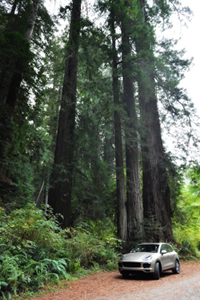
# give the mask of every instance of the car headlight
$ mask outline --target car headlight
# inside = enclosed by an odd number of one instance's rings
[[[124,259],[124,255],[123,254],[120,258],[120,260],[123,260]]]
[[[145,261],[151,261],[153,259],[152,255],[150,255],[146,257],[142,260]]]

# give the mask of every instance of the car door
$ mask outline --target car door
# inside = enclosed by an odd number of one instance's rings
[[[168,268],[173,268],[175,265],[175,253],[172,247],[168,244],[167,243],[166,247],[169,260],[168,264]]]
[[[163,244],[162,243],[160,252],[161,256],[161,260],[162,268],[163,271],[169,269],[170,269],[171,261],[170,257],[170,253],[168,253],[168,251],[167,244]],[[163,249],[166,252],[162,254]]]

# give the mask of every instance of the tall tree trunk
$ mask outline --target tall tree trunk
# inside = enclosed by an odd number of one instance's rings
[[[9,70],[7,70],[1,74],[0,86],[0,90],[1,96],[0,95],[1,102],[7,103],[13,114],[16,104],[19,90],[22,80],[22,75],[23,71],[19,66],[22,62],[16,58],[18,57],[12,58],[14,57],[10,57],[8,67],[9,65]],[[29,43],[30,43],[34,28],[39,7],[41,0],[34,0],[32,5],[31,8],[27,22],[26,28],[23,36],[25,40]],[[11,14],[13,14],[16,8],[17,2],[16,0],[12,8]],[[16,71],[19,70],[21,71]]]
[[[137,129],[138,125],[135,105],[132,68],[130,61],[131,53],[131,48],[129,39],[130,31],[130,20],[128,16],[124,15],[122,22],[122,60],[123,76],[124,98],[124,104],[126,112],[125,128],[126,148],[126,165],[127,187],[127,201],[128,241],[136,241],[141,239],[143,234],[143,221],[142,200],[141,196],[140,175],[139,165],[138,142]]]
[[[117,195],[118,219],[118,237],[126,242],[127,240],[127,208],[126,204],[125,185],[124,173],[123,154],[122,140],[121,125],[121,120],[119,110],[120,101],[119,100],[119,84],[118,75],[117,62],[118,64],[116,45],[115,31],[114,16],[114,11],[111,11],[111,22],[112,44],[112,51],[113,63],[112,67],[113,89],[113,94],[115,110],[114,111],[114,116],[115,138],[115,157],[116,161]]]
[[[29,43],[32,37],[33,32],[35,24],[38,11],[41,0],[34,0],[32,5],[28,20],[25,33],[24,34],[24,39],[28,41]]]
[[[13,76],[12,77],[8,92],[6,99],[6,103],[9,105],[12,110],[13,111],[14,111],[16,104],[20,86],[22,81],[22,73],[14,72]],[[39,7],[41,0],[34,0],[32,5],[30,13],[28,19],[26,29],[24,33],[24,39],[30,43],[31,38],[33,33],[34,28]],[[18,69],[18,66],[19,62],[16,62],[16,68],[14,69]]]
[[[0,103],[2,106],[1,108],[3,109],[3,105],[6,101],[7,93],[8,93],[9,87],[11,81],[15,66],[16,60],[12,58],[9,55],[9,59],[3,60],[3,62],[0,69]],[[6,33],[10,31],[13,31],[13,25],[15,17],[15,11],[17,7],[19,0],[15,0],[13,4],[10,12],[7,19],[7,23],[4,30],[3,29],[4,33]]]
[[[11,10],[9,14],[7,23],[5,29],[5,31],[8,31],[11,26],[11,31],[12,29],[12,22],[13,24],[16,9],[19,2],[19,0],[14,0],[14,2],[13,2]]]
[[[20,59],[16,57],[10,57],[8,65],[10,70],[4,70],[1,75],[0,82],[0,98],[1,108],[0,121],[1,127],[6,131],[0,134],[0,156],[2,159],[5,155],[6,144],[11,140],[12,130],[12,120],[17,100],[19,90],[22,80],[23,67],[19,67],[21,63]],[[34,0],[31,9],[28,20],[27,21],[27,25],[26,29],[24,33],[24,40],[28,42],[28,43],[25,42],[26,49],[23,51],[29,51],[28,45],[32,36],[33,31],[35,24],[39,6],[41,0]],[[16,0],[13,5],[11,13],[13,14],[16,8],[17,2]]]
[[[151,239],[158,240],[173,240],[171,220],[170,193],[165,162],[165,156],[161,136],[161,132],[156,93],[155,86],[155,76],[154,57],[151,45],[151,38],[146,20],[145,12],[144,1],[140,0],[141,16],[141,21],[140,26],[141,32],[137,34],[136,43],[136,47],[140,64],[139,78],[138,82],[139,90],[139,100],[140,108],[142,155],[143,177],[143,198],[144,216],[147,223],[146,226],[146,235]]]
[[[64,228],[71,225],[71,201],[73,169],[74,141],[75,116],[76,106],[76,96],[77,76],[78,54],[79,42],[80,24],[81,4],[81,0],[74,0],[72,9],[70,29],[69,46],[67,53],[62,94],[61,107],[59,117],[59,121],[57,137],[53,171],[52,176],[52,185],[49,192],[49,204],[53,207],[54,213],[58,213],[62,214],[64,218],[62,222]]]

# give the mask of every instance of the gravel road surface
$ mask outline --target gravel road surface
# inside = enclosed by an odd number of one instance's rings
[[[200,300],[200,273],[198,274],[192,275],[191,278],[179,282],[165,283],[160,286],[156,288],[151,287],[148,291],[134,292],[134,289],[132,292],[128,292],[122,291],[121,295],[113,295],[109,298],[108,296],[99,297],[92,299],[95,300],[127,300],[140,299],[157,300],[155,299],[164,300],[172,299],[181,300],[192,300],[190,299],[196,300]]]
[[[151,300],[193,300],[200,300],[200,262],[181,262],[181,270],[180,274],[174,274],[170,271],[163,274],[159,280],[154,280],[150,277],[142,276],[131,276],[127,279],[123,279],[118,271],[102,273],[89,276],[70,283],[70,285],[64,290],[42,296],[42,297],[33,298],[30,300],[136,300],[140,299]]]

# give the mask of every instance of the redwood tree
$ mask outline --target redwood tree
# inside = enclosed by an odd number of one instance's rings
[[[160,123],[157,102],[155,83],[155,76],[154,55],[153,51],[154,41],[151,27],[147,21],[147,17],[145,13],[145,0],[139,0],[138,3],[140,10],[137,16],[137,22],[136,27],[138,32],[135,35],[135,39],[139,65],[138,74],[139,99],[140,111],[140,129],[141,139],[142,159],[143,181],[143,199],[144,215],[146,222],[146,234],[148,238],[156,240],[173,240],[172,227],[171,220],[170,193],[168,182],[168,178],[166,169],[165,154],[162,141]]]
[[[133,69],[131,59],[131,43],[130,39],[132,30],[129,6],[128,1],[125,1],[125,4],[122,4],[122,17],[121,21],[122,41],[122,59],[124,98],[124,106],[126,113],[125,128],[126,150],[126,171],[127,193],[127,219],[128,241],[136,241],[141,239],[143,234],[143,221],[142,200],[141,196],[140,175],[139,162],[138,139],[138,124],[136,110],[136,106],[134,94],[133,75]]]
[[[23,74],[27,69],[32,56],[30,49],[30,42],[33,32],[41,0],[35,0],[30,3],[25,2],[23,10],[21,8],[22,1],[15,0],[13,4],[10,14],[9,13],[7,24],[3,30],[0,43],[3,50],[0,54],[1,58],[0,71],[0,171],[4,173],[3,168],[3,161],[6,157],[6,153],[7,145],[12,142],[13,126],[13,119],[19,91],[23,76]],[[18,14],[14,15],[18,7]],[[21,12],[24,18],[21,18]]]
[[[18,45],[19,49],[20,56],[17,52],[17,57],[13,56],[9,57],[9,66],[8,70],[1,75],[1,83],[0,87],[1,97],[0,96],[1,102],[5,102],[10,108],[14,115],[14,110],[16,105],[18,93],[22,80],[23,70],[26,66],[26,64],[21,64],[24,57],[28,56],[29,46],[30,42],[33,32],[39,7],[41,0],[34,0],[32,5],[27,5],[27,13],[28,17],[26,23],[26,27],[23,33],[23,39],[19,36],[10,36],[10,38],[14,38],[14,43],[18,42],[16,41],[23,43]],[[16,28],[10,28],[14,13],[17,7],[18,1],[15,1],[12,8],[10,15],[11,15],[7,26],[6,31],[14,30]],[[21,40],[20,42],[19,37]]]
[[[71,222],[71,198],[72,188],[73,168],[74,146],[74,131],[75,125],[76,103],[77,72],[78,60],[79,37],[80,31],[81,0],[73,0],[73,4],[71,14],[71,18],[69,38],[66,54],[65,74],[63,84],[61,104],[59,116],[59,121],[56,144],[54,164],[52,175],[51,187],[49,193],[49,204],[52,206],[54,213],[58,213],[62,214],[64,218],[62,222],[63,227],[70,226]]]
[[[115,151],[116,173],[117,195],[117,203],[118,225],[118,237],[126,242],[127,240],[127,207],[125,191],[124,165],[123,160],[123,151],[122,138],[121,119],[119,111],[120,103],[119,95],[118,62],[118,58],[116,46],[115,20],[116,16],[114,8],[116,8],[112,2],[112,6],[110,14],[110,25],[112,40],[112,69],[113,91],[113,96],[115,109],[114,112],[114,117],[115,139]]]

